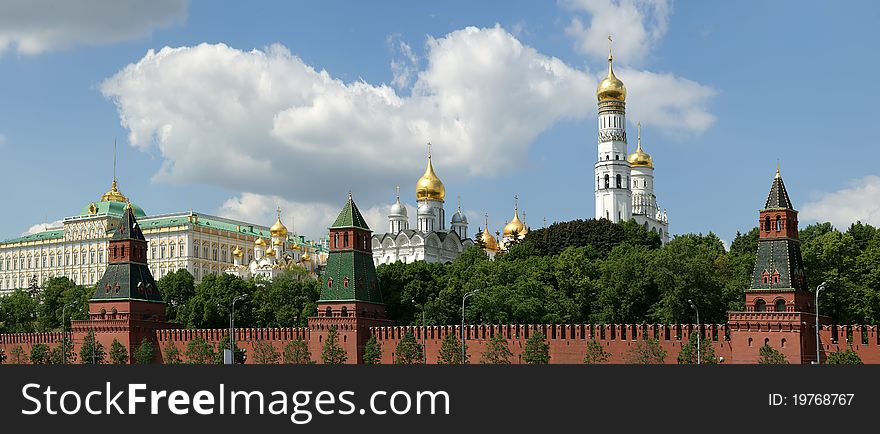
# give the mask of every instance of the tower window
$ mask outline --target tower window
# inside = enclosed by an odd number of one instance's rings
[[[775,303],[775,311],[778,312],[784,312],[786,309],[785,302],[786,301],[782,299],[778,299]]]
[[[609,175],[606,174],[604,178],[604,188],[610,188],[610,179]]]
[[[620,174],[616,175],[616,186],[617,188],[621,188],[622,184],[622,179]]]
[[[619,160],[620,158],[618,157],[620,157],[617,153],[615,156],[615,160]]]
[[[765,216],[765,219],[764,224],[765,228],[764,230],[768,232],[771,230],[771,221],[769,216]]]
[[[344,247],[348,247],[349,243],[349,236],[348,232],[345,232],[343,235],[343,245]]]
[[[606,161],[609,160],[610,160],[610,156],[608,155],[606,155]]]
[[[778,214],[776,217],[776,231],[781,231],[782,227],[782,223],[781,218]]]
[[[762,299],[758,299],[755,303],[755,311],[758,312],[765,312],[766,310],[766,302]]]

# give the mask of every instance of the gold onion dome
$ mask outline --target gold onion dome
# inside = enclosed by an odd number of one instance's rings
[[[270,228],[270,232],[273,237],[277,237],[284,238],[288,236],[288,231],[285,225],[281,221],[280,215],[281,211],[279,207],[276,221]]]
[[[264,247],[266,247],[266,242],[262,237],[258,237],[256,241],[255,242],[255,246]]]
[[[620,80],[614,75],[612,63],[613,63],[613,58],[610,47],[611,38],[609,37],[608,75],[599,83],[597,90],[597,98],[599,102],[610,100],[625,102],[626,94],[626,89],[622,81]]]
[[[292,250],[298,251],[302,249],[301,248],[298,244],[295,244],[292,246]]]
[[[503,234],[506,237],[511,236],[515,233],[520,237],[525,235],[526,231],[525,226],[519,218],[518,215],[518,198],[515,198],[516,202],[514,216],[510,222],[504,227]]]
[[[237,246],[236,246],[232,253],[234,257],[242,257],[243,255],[243,253],[241,249]]]
[[[416,188],[417,198],[418,201],[423,201],[430,200],[443,202],[445,199],[445,188],[442,182],[436,174],[433,169],[430,151],[430,143],[429,145],[428,160],[425,172],[417,182]]]
[[[653,161],[652,157],[648,153],[644,152],[641,146],[640,139],[640,122],[638,125],[638,131],[637,150],[633,153],[628,156],[628,161],[632,167],[641,167],[654,168]]]
[[[498,245],[497,241],[494,236],[490,234],[487,227],[480,236],[486,250],[498,251]]]
[[[307,252],[304,252],[299,261],[304,263],[306,262],[310,262],[311,259]]]
[[[279,246],[283,246],[283,241],[279,239],[280,240],[275,240],[273,243],[273,245],[277,247]]]
[[[116,179],[114,178],[111,185],[111,189],[102,196],[101,201],[104,202],[128,202],[128,200],[123,194],[118,191]]]
[[[266,256],[274,257],[276,253],[274,249],[270,247],[266,252]]]

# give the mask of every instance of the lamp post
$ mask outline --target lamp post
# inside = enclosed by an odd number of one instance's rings
[[[819,323],[819,305],[818,300],[820,291],[825,289],[826,282],[822,282],[816,289],[815,300],[815,312],[816,330],[816,357],[817,355],[816,365],[821,364],[820,353],[821,346],[820,346]]]
[[[462,314],[461,335],[462,346],[461,359],[461,364],[465,364],[465,351],[466,353],[465,344],[465,336],[464,332],[465,322],[465,300],[470,297],[476,294],[479,290],[478,289],[469,292],[464,295],[462,301],[462,309],[461,316]]]
[[[421,333],[423,352],[423,361],[426,366],[427,364],[427,354],[425,342],[426,325],[425,322],[425,311],[423,305],[418,303],[413,299],[412,301],[416,307],[420,309],[422,314],[422,328]]]
[[[231,308],[230,317],[230,338],[229,342],[230,358],[230,364],[234,364],[235,350],[234,324],[234,306],[237,301],[241,300],[246,297],[246,293],[238,296],[233,299]]]
[[[688,303],[690,304],[690,307],[694,309],[696,313],[697,329],[697,364],[701,364],[701,353],[700,349],[701,335],[701,329],[699,317],[699,312],[692,300],[688,299]]]

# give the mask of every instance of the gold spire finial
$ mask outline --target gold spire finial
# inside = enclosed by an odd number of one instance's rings
[[[352,192],[350,188],[349,190],[349,194],[348,192],[349,200],[352,200]]]
[[[514,196],[515,200],[515,214],[518,214],[518,195],[516,195]]]
[[[777,163],[777,169],[776,173],[775,178],[781,178],[780,167],[780,162],[778,158]]]
[[[637,149],[641,149],[640,136],[640,122],[638,122],[637,125],[638,134],[637,137]]]
[[[432,145],[430,141],[428,142],[427,143],[427,155],[430,160],[431,157],[431,145]]]
[[[610,61],[611,63],[613,59],[612,50],[612,36],[610,33],[608,36],[608,42],[609,52],[608,59],[610,65]]]
[[[488,213],[486,213],[484,214],[485,218],[485,230],[488,231]]]
[[[277,210],[277,217],[280,221],[281,217],[281,210],[280,206],[278,206],[276,212]]]

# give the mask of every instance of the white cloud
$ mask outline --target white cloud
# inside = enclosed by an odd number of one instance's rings
[[[63,221],[59,220],[50,222],[40,223],[33,225],[20,235],[24,236],[34,234],[48,230],[57,229],[63,228]]]
[[[590,15],[590,22],[585,25],[580,16],[573,17],[565,32],[575,40],[575,49],[582,53],[603,59],[607,58],[608,50],[608,35],[612,35],[614,42],[614,59],[621,65],[640,64],[667,31],[672,8],[670,0],[562,0],[562,5],[576,12],[585,12]]]
[[[392,83],[396,88],[400,90],[409,88],[417,73],[418,69],[418,56],[415,54],[410,45],[401,39],[399,33],[388,37],[387,41],[394,54],[391,63],[391,68],[393,76]]]
[[[656,127],[668,135],[677,136],[689,135],[707,130],[717,118],[709,111],[709,104],[717,92],[714,88],[671,74],[664,74],[627,68],[615,69],[615,74],[623,80],[627,89],[627,118],[631,123],[641,122],[643,126]],[[604,79],[604,73],[600,75]]]
[[[860,179],[850,180],[849,187],[833,192],[822,192],[814,194],[812,200],[805,204],[800,212],[801,219],[805,220],[822,222],[829,221],[838,229],[845,230],[854,222],[859,221],[877,226],[880,225],[880,176],[870,175]]]
[[[38,54],[46,51],[84,44],[105,44],[147,36],[154,28],[166,26],[181,21],[185,18],[187,0],[152,0],[147,2],[136,0],[3,0],[0,5],[0,54],[11,48],[22,54]]]

